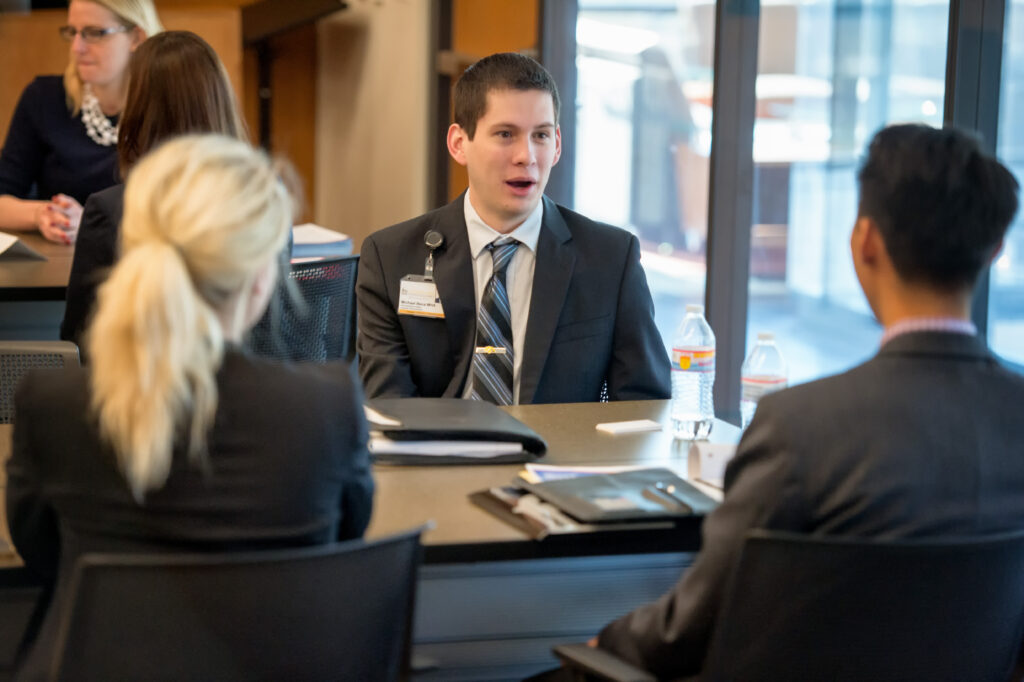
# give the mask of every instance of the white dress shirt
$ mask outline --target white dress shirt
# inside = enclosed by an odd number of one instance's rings
[[[532,292],[532,283],[535,269],[537,244],[542,223],[543,201],[539,201],[535,208],[519,227],[507,234],[498,233],[486,224],[473,207],[467,190],[464,201],[464,212],[473,266],[476,308],[478,313],[482,296],[493,271],[493,260],[490,252],[486,250],[487,245],[503,237],[510,237],[520,242],[506,270],[506,288],[510,302],[513,351],[513,404],[519,404],[521,367]],[[468,376],[463,398],[468,398],[472,389],[472,376]]]

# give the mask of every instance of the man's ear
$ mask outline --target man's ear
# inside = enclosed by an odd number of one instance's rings
[[[851,250],[855,260],[869,266],[877,265],[879,259],[885,249],[877,223],[872,218],[864,216],[858,216],[851,238]]]
[[[464,129],[458,123],[452,123],[448,129],[447,138],[447,148],[452,158],[459,164],[463,166],[467,165],[465,149],[465,145],[469,141],[469,137]]]
[[[555,166],[560,158],[561,152],[561,144],[560,127],[556,125],[555,132],[555,151],[554,155],[551,166]]]

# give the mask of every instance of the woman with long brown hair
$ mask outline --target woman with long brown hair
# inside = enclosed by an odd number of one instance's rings
[[[211,46],[196,34],[185,31],[166,31],[150,39],[136,49],[128,69],[130,84],[119,132],[117,152],[121,176],[126,177],[139,158],[162,141],[186,133],[217,133],[242,140],[247,140],[247,133],[239,115],[235,97],[223,65]],[[89,197],[85,207],[67,290],[65,314],[61,327],[61,338],[82,345],[82,333],[95,302],[96,290],[104,274],[117,259],[118,228],[123,208],[124,185],[117,185]]]

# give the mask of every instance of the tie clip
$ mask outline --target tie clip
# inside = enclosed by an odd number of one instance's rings
[[[487,346],[478,346],[474,348],[476,354],[489,354],[505,355],[507,351],[505,347]]]

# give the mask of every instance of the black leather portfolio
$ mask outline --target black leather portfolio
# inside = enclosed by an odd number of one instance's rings
[[[671,471],[663,468],[633,470],[612,474],[595,474],[536,483],[522,482],[522,487],[580,522],[598,524],[611,522],[648,521],[705,515],[718,506],[717,502]]]
[[[411,464],[440,463],[508,463],[532,461],[544,454],[547,446],[543,438],[527,426],[493,404],[481,401],[443,398],[380,398],[367,401],[367,405],[373,412],[368,413],[371,432],[370,451],[375,460],[382,463]]]

